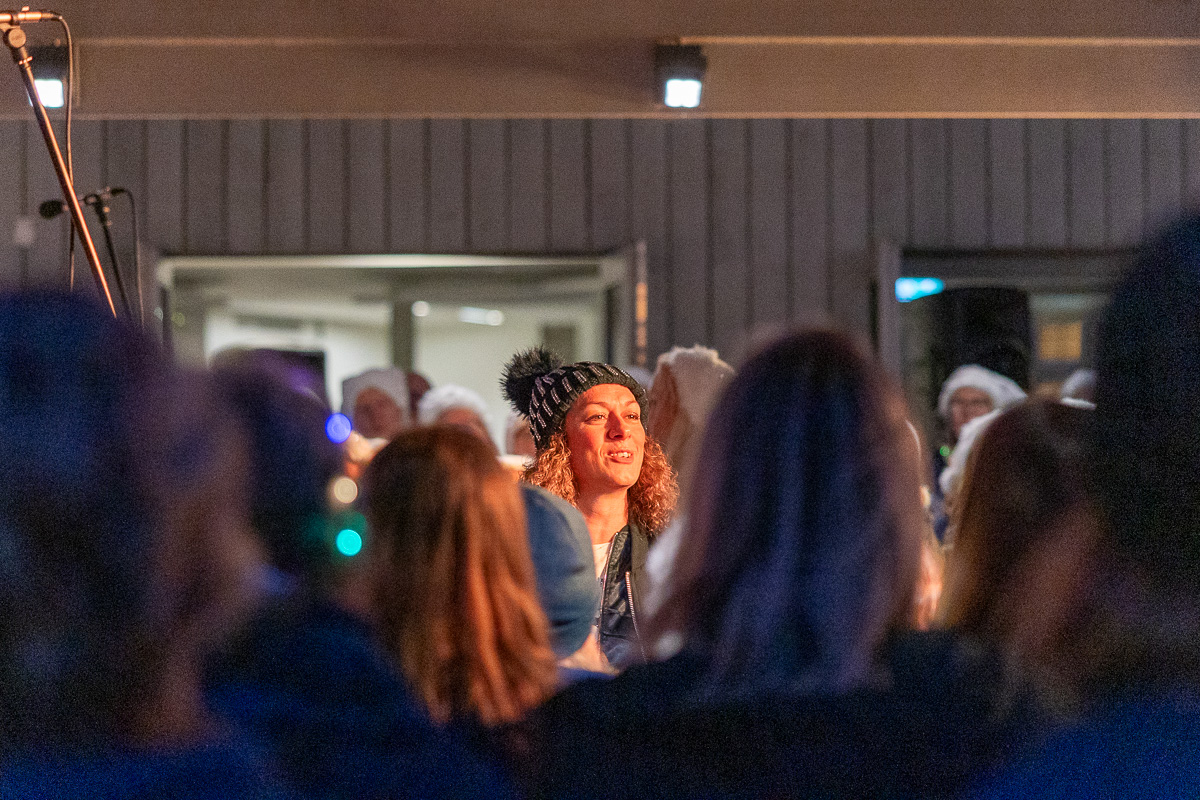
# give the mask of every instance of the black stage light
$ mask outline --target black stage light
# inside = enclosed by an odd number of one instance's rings
[[[666,107],[679,108],[694,108],[699,107],[707,61],[699,45],[677,45],[656,45],[654,63],[658,95]]]

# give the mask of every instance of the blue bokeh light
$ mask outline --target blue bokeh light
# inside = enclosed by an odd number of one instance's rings
[[[903,304],[923,297],[940,293],[944,290],[944,281],[936,278],[927,278],[906,277],[895,280],[895,295],[897,300]]]
[[[346,415],[339,413],[334,413],[328,417],[325,427],[327,436],[334,443],[340,444],[346,441],[349,437],[352,430],[352,424],[350,420]]]
[[[339,553],[348,557],[352,557],[358,554],[362,549],[363,542],[362,537],[358,532],[347,527],[339,532],[335,540],[335,545]]]

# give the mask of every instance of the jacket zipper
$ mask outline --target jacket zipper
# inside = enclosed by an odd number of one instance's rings
[[[632,620],[635,634],[637,638],[640,651],[644,662],[650,661],[647,657],[644,645],[638,626],[632,590],[631,571],[627,571],[625,577],[626,588],[628,593],[629,605]]]

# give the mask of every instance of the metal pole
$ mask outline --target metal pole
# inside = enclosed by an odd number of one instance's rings
[[[4,38],[20,71],[29,99],[35,110],[35,116],[51,158],[66,205],[70,211],[73,225],[81,240],[97,286],[114,316],[117,315],[112,295],[94,242],[88,229],[64,159],[45,108],[37,92],[30,64],[31,58],[26,48],[26,33],[18,26],[12,26],[5,31]]]

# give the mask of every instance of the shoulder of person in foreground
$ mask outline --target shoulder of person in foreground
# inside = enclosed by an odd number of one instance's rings
[[[1128,696],[1105,703],[1076,723],[1059,730],[1031,752],[993,771],[965,796],[973,798],[1087,798],[1104,797],[1137,798],[1200,797],[1200,694],[1182,690],[1150,696]]]

